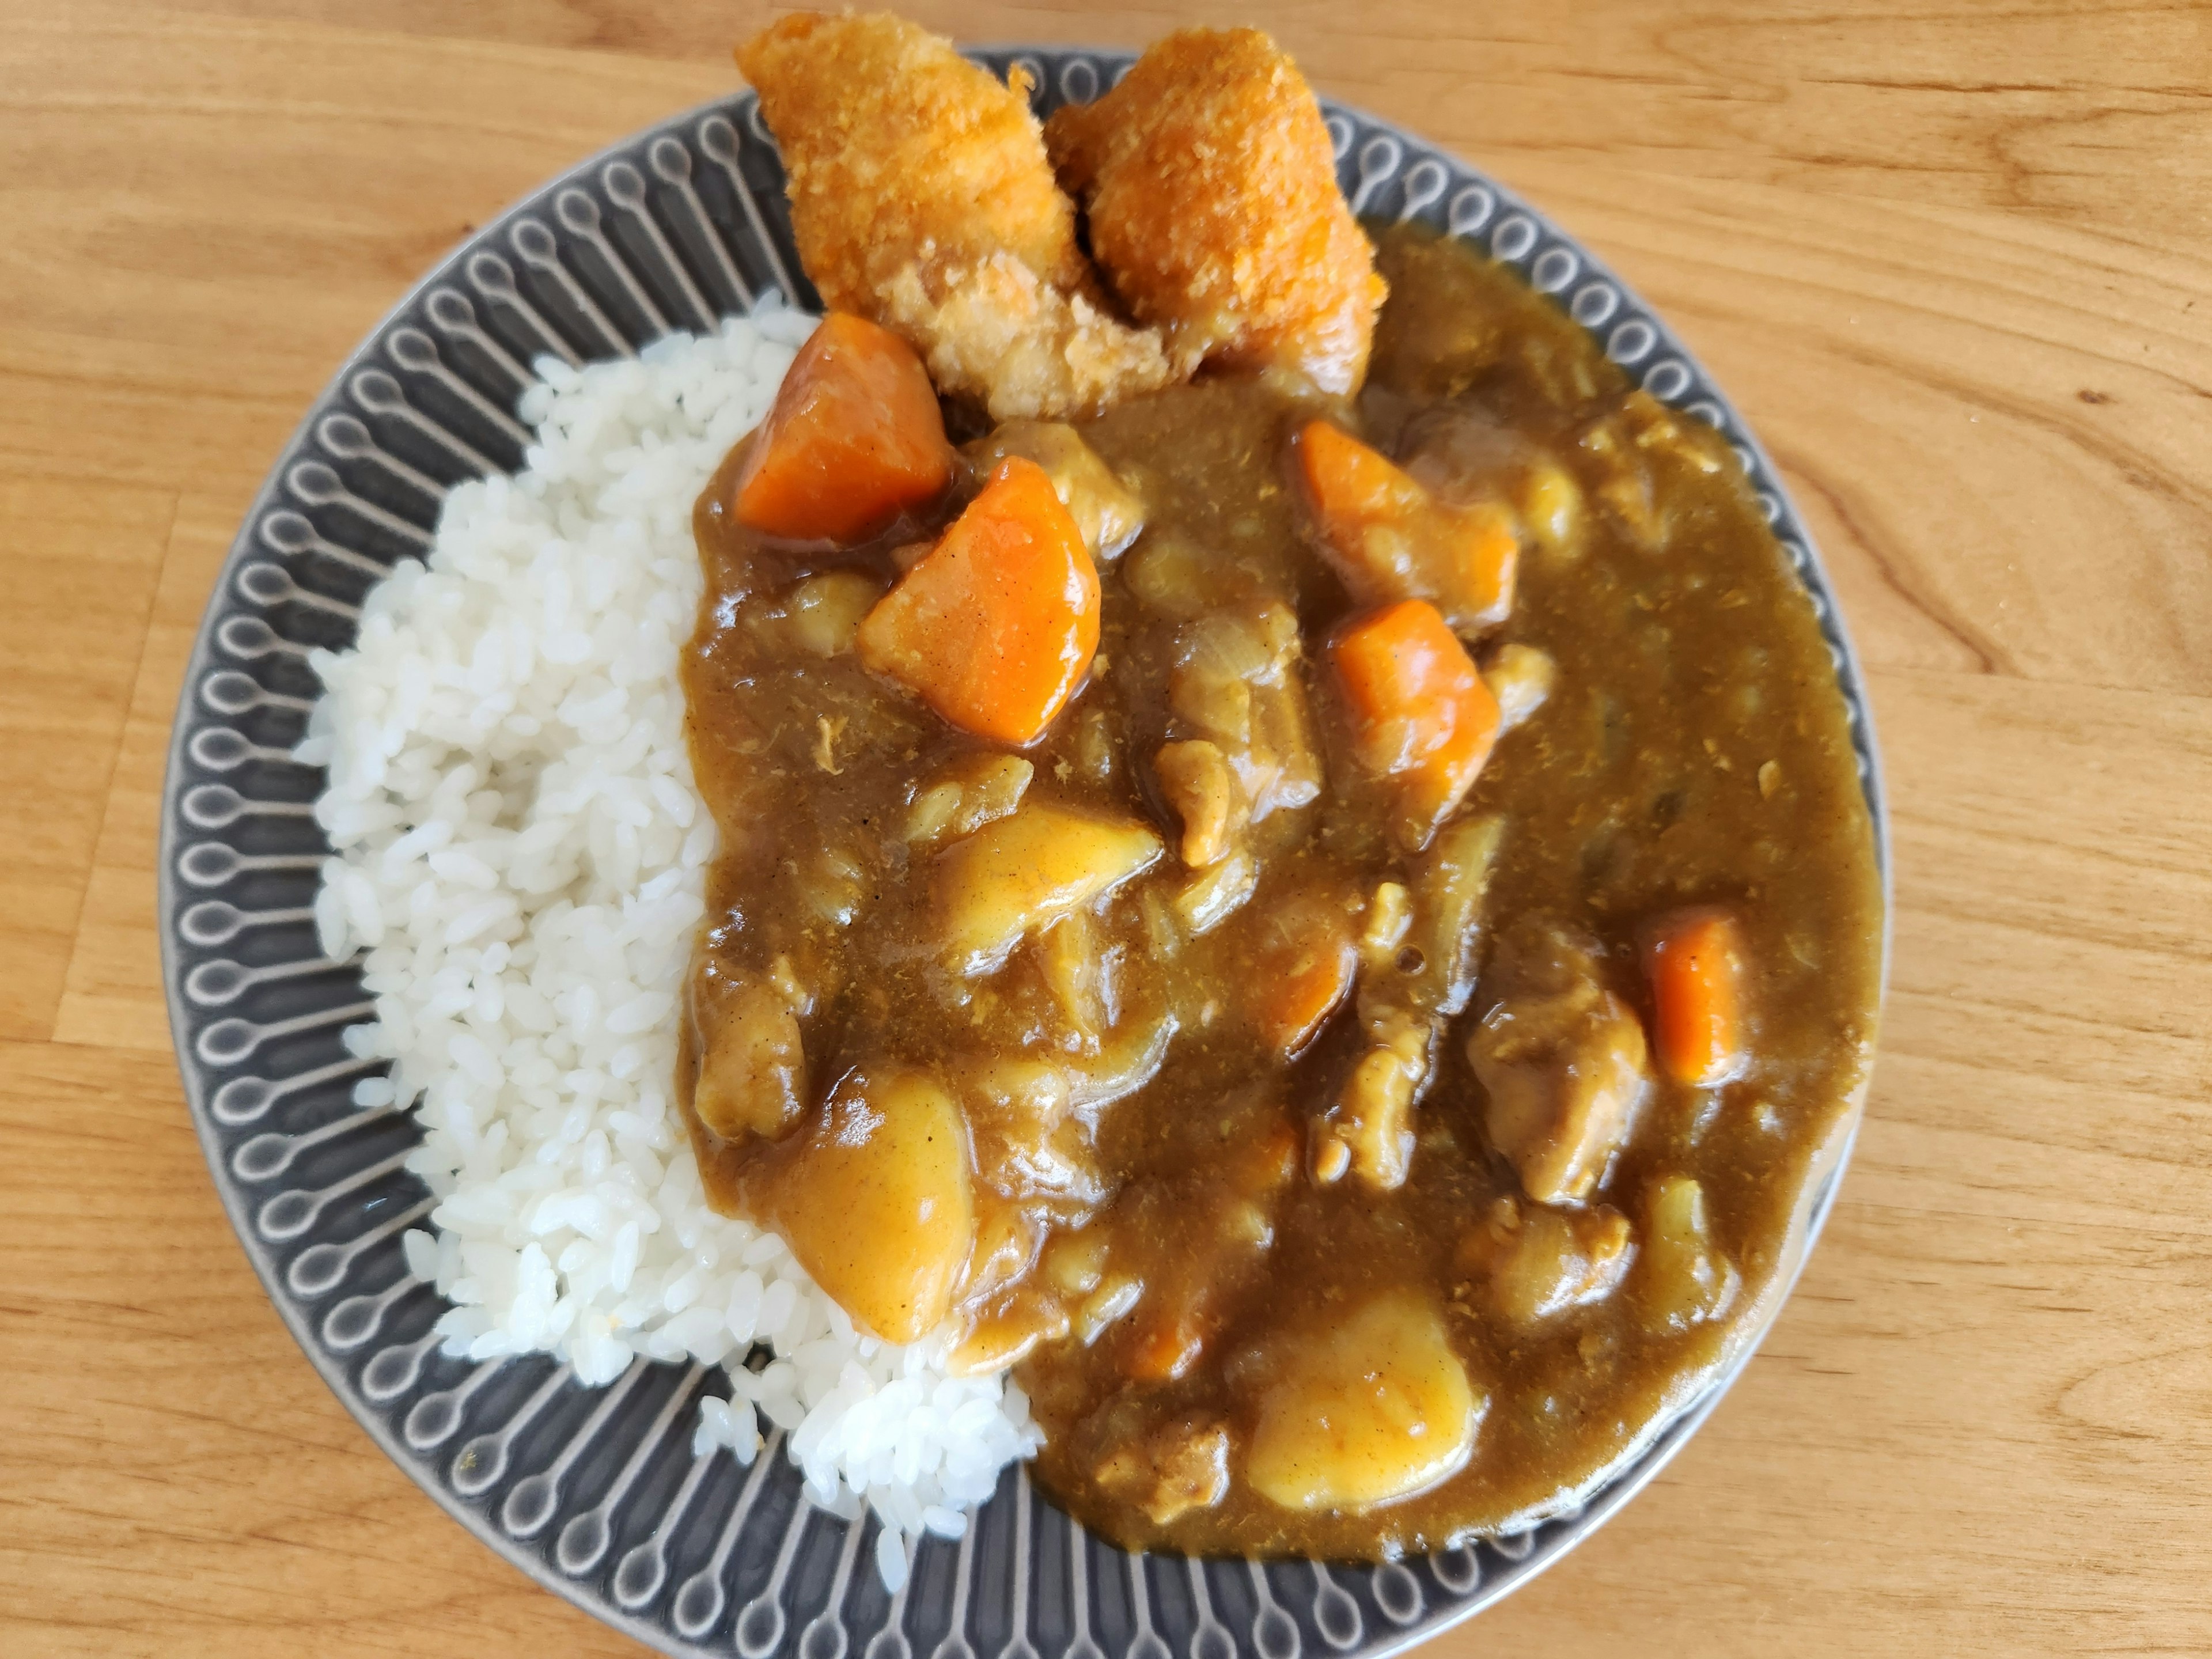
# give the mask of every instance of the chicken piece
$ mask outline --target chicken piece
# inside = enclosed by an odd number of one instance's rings
[[[1175,1422],[1146,1436],[1121,1444],[1097,1464],[1093,1474],[1100,1486],[1123,1501],[1133,1503],[1157,1525],[1164,1526],[1193,1510],[1213,1507],[1226,1496],[1229,1485],[1227,1429],[1218,1422],[1201,1418]]]
[[[1046,473],[1096,559],[1111,562],[1143,529],[1144,505],[1073,427],[1059,422],[1016,420],[1006,422],[986,437],[963,447],[980,473],[987,476],[1007,456],[1018,456],[1035,463]]]
[[[699,1058],[691,1107],[701,1125],[721,1140],[734,1141],[755,1135],[773,1139],[785,1133],[799,1115],[805,1084],[805,1063],[797,1008],[772,980],[739,981],[729,975],[720,963],[710,959],[690,978],[690,1009]]]
[[[1233,836],[1244,821],[1238,785],[1220,748],[1210,740],[1191,739],[1164,744],[1155,755],[1153,767],[1164,798],[1178,816],[1183,826],[1179,851],[1185,865],[1200,870],[1218,862],[1231,849]]]
[[[1406,1181],[1414,1146],[1412,1115],[1415,1099],[1429,1076],[1431,1024],[1401,1012],[1357,1060],[1329,1112],[1312,1121],[1308,1166],[1317,1184],[1331,1184],[1348,1170],[1376,1190],[1392,1190]]]
[[[1104,310],[1094,276],[1076,242],[1073,205],[1055,184],[1036,122],[1024,96],[960,57],[948,42],[888,14],[797,14],[783,18],[736,52],[783,155],[794,232],[803,263],[829,307],[867,316],[905,337],[922,355],[940,392],[978,397],[995,419],[1085,413],[1175,379],[1157,331],[1127,327]]]
[[[1489,1097],[1486,1128],[1494,1146],[1515,1166],[1529,1196],[1545,1203],[1580,1202],[1591,1193],[1632,1127],[1634,1115],[1648,1088],[1645,1041],[1634,1015],[1613,994],[1594,988],[1586,994],[1501,1004],[1486,1016],[1468,1042],[1469,1058]]]
[[[1309,1169],[1316,1184],[1329,1184],[1350,1171],[1376,1190],[1392,1190],[1407,1180],[1416,1140],[1411,1114],[1431,1079],[1437,1035],[1464,1006],[1473,984],[1469,962],[1504,826],[1501,818],[1456,820],[1440,836],[1414,874],[1414,892],[1385,883],[1371,905],[1357,1009],[1369,1046],[1355,1062],[1332,1107],[1312,1124]]]
[[[1661,498],[1664,493],[1655,487],[1662,476],[1710,475],[1723,471],[1729,459],[1724,440],[1700,422],[1678,415],[1639,389],[1623,395],[1616,407],[1590,422],[1577,441],[1587,468],[1599,475],[1593,494],[1632,543],[1648,552],[1663,548],[1674,526]]]
[[[1531,1327],[1563,1310],[1603,1299],[1620,1285],[1634,1257],[1632,1233],[1626,1217],[1608,1206],[1567,1212],[1523,1202],[1510,1195],[1502,1197],[1461,1237],[1454,1259],[1459,1271],[1483,1281],[1483,1297],[1491,1310],[1512,1325]]]
[[[1146,51],[1119,85],[1089,105],[1062,107],[1046,125],[1045,138],[1062,181],[1086,208],[1091,248],[1118,296],[1139,322],[1164,325],[1178,368],[1209,361],[1242,368],[1290,369],[1327,393],[1350,394],[1362,384],[1385,284],[1374,268],[1373,252],[1338,188],[1332,143],[1312,92],[1291,59],[1260,31],[1188,29],[1166,36]]]
[[[1449,1476],[1466,1463],[1488,1405],[1452,1349],[1442,1316],[1419,1291],[1391,1289],[1350,1313],[1334,1313],[1325,1328],[1286,1334],[1270,1356],[1277,1374],[1260,1392],[1258,1419],[1245,1459],[1245,1478],[1261,1496],[1289,1510],[1361,1511],[1418,1492]]]
[[[1538,928],[1521,933],[1502,948],[1484,987],[1500,991],[1467,1043],[1468,1059],[1488,1097],[1485,1125],[1492,1145],[1515,1168],[1528,1196],[1541,1204],[1583,1202],[1601,1180],[1613,1155],[1626,1140],[1651,1083],[1644,1030],[1633,1012],[1601,982],[1594,953],[1554,930]]]

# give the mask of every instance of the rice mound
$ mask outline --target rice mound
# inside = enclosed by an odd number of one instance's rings
[[[439,1322],[446,1353],[476,1360],[538,1350],[558,1355],[590,1386],[613,1381],[638,1357],[725,1365],[732,1397],[703,1402],[694,1444],[755,1456],[763,1419],[783,1429],[813,1500],[851,1518],[865,1501],[885,1522],[877,1556],[887,1583],[903,1577],[908,1541],[924,1530],[956,1537],[1005,1464],[1042,1443],[1019,1389],[1006,1379],[948,1376],[937,1341],[894,1347],[859,1334],[775,1237],[708,1207],[672,1092],[682,989],[716,836],[691,778],[677,668],[703,587],[690,509],[722,456],[763,414],[813,318],[769,307],[704,337],[670,336],[629,360],[574,368],[548,357],[519,407],[537,435],[520,475],[465,482],[448,494],[427,557],[404,561],[368,595],[355,647],[313,657],[325,687],[298,757],[329,769],[315,815],[333,844],[314,908],[323,949],[334,959],[358,954],[377,1018],[345,1034],[352,1052],[389,1058],[392,1073],[356,1085],[357,1103],[410,1105],[425,1136],[408,1163],[438,1197],[430,1231],[404,1236],[408,1266],[455,1304]],[[758,1344],[774,1356],[757,1374],[742,1364]]]

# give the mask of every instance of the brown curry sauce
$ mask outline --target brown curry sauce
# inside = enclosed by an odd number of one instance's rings
[[[996,971],[963,974],[945,957],[945,864],[960,827],[1011,786],[999,755],[860,667],[847,647],[852,618],[960,502],[857,548],[811,550],[763,543],[727,520],[732,455],[696,515],[708,588],[683,668],[697,781],[721,829],[678,1084],[714,1201],[785,1230],[823,1189],[794,1176],[827,1140],[828,1099],[894,1068],[935,1080],[972,1176],[974,1246],[957,1299],[979,1335],[1034,1340],[1017,1373],[1048,1436],[1036,1473],[1079,1518],[1128,1547],[1373,1559],[1526,1521],[1610,1468],[1733,1351],[1790,1267],[1790,1230],[1847,1130],[1867,1079],[1878,1006],[1881,903],[1869,825],[1832,668],[1812,611],[1724,445],[1630,389],[1584,332],[1498,266],[1417,228],[1377,234],[1390,295],[1357,410],[1224,377],[1130,401],[1079,428],[1145,510],[1143,534],[1104,561],[1099,654],[1087,684],[1033,745],[1023,802],[1150,824],[1165,854],[1044,939],[1028,936]],[[1554,665],[1549,699],[1499,742],[1468,801],[1427,854],[1407,854],[1382,833],[1376,794],[1346,763],[1320,644],[1354,606],[1310,543],[1283,460],[1289,432],[1319,411],[1346,422],[1445,497],[1505,496],[1531,527],[1511,615],[1479,647],[1534,647]],[[1620,1212],[1635,1255],[1599,1295],[1539,1316],[1519,1307],[1483,1231],[1536,1213],[1490,1139],[1466,1041],[1489,1009],[1540,982],[1567,982],[1650,1016],[1637,939],[1651,917],[1687,903],[1724,906],[1746,939],[1749,1068],[1717,1090],[1655,1082],[1599,1187],[1566,1216]],[[1285,1507],[1245,1477],[1285,1370],[1400,1293],[1433,1316],[1480,1407],[1471,1456],[1426,1489],[1372,1506]],[[1391,882],[1423,904],[1450,848],[1480,906],[1461,962],[1413,926],[1361,966],[1362,995],[1457,975],[1464,1008],[1443,1023],[1402,1186],[1312,1178],[1310,1134],[1368,1042],[1355,1000],[1288,1060],[1255,1017],[1306,929],[1357,938]],[[1276,809],[1242,832],[1250,891],[1200,931],[1239,884],[1184,868],[1152,757],[1192,730],[1194,653],[1243,672],[1268,647],[1289,653],[1279,708],[1257,676],[1228,716],[1275,781]],[[802,1053],[775,1134],[717,1136],[691,1109],[701,1056],[744,999],[772,981],[781,1000],[755,1054],[795,1030]],[[1707,1226],[1701,1255],[1655,1246],[1654,1218],[1673,1177],[1697,1182]],[[1162,1353],[1162,1309],[1182,1309],[1192,1354]]]

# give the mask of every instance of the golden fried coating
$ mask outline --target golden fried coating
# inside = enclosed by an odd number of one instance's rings
[[[1185,367],[1204,360],[1241,368],[1289,367],[1326,392],[1349,393],[1364,380],[1376,313],[1387,290],[1337,184],[1331,143],[1314,95],[1293,63],[1260,31],[1188,29],[1164,37],[1144,53],[1121,83],[1090,105],[1061,108],[1046,124],[1045,139],[1062,182],[1087,208],[1091,251],[1121,301],[1137,319],[1166,326],[1170,350]]]
[[[783,154],[799,256],[828,307],[865,315],[904,335],[923,355],[941,391],[978,396],[995,419],[1080,415],[1173,378],[1157,331],[1127,327],[1103,308],[1095,276],[1075,240],[1073,206],[1056,184],[1027,100],[960,57],[947,42],[889,14],[786,16],[735,53]]]

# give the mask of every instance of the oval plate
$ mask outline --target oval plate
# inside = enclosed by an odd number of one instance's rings
[[[306,652],[351,641],[362,593],[397,559],[425,549],[446,488],[469,476],[519,467],[527,433],[508,414],[541,353],[580,361],[629,353],[669,330],[700,330],[770,291],[814,306],[792,242],[778,158],[749,94],[674,118],[583,163],[485,227],[414,289],[350,357],[295,433],[242,526],[203,620],[173,727],[162,811],[161,908],[167,994],[185,1092],[217,1188],[255,1269],[310,1360],[381,1447],[463,1525],[532,1577],[637,1639],[672,1655],[799,1653],[801,1659],[1274,1658],[1392,1653],[1492,1602],[1557,1559],[1644,1486],[1705,1419],[1764,1334],[1583,1506],[1521,1535],[1376,1567],[1132,1557],[1078,1528],[1012,1468],[958,1543],[924,1540],[903,1592],[887,1595],[872,1569],[873,1522],[848,1522],[806,1504],[777,1434],[751,1466],[690,1449],[696,1398],[726,1390],[718,1370],[638,1364],[606,1389],[584,1390],[545,1357],[471,1364],[442,1357],[430,1328],[447,1304],[406,1271],[399,1234],[425,1220],[432,1200],[402,1164],[418,1135],[406,1115],[352,1105],[351,1085],[378,1066],[351,1054],[343,1033],[371,1014],[354,969],[320,957],[309,913],[325,842],[311,814],[322,775],[288,759],[318,690]],[[1812,544],[1763,451],[1707,375],[1651,310],[1541,215],[1472,168],[1387,123],[1324,102],[1346,197],[1362,216],[1426,220],[1509,264],[1574,318],[1648,392],[1726,434],[1820,619],[1845,701],[1887,890],[1887,827],[1862,677]],[[1039,111],[1092,97],[1131,61],[1127,54],[1027,47],[973,52],[997,74],[1018,62],[1031,73]],[[1832,1174],[1807,1212],[1795,1273],[1833,1200]]]

